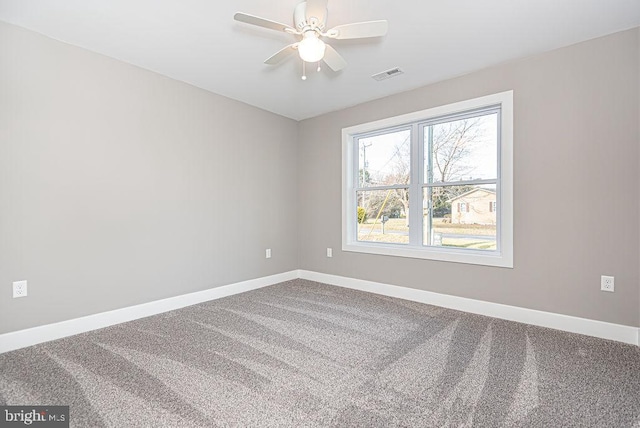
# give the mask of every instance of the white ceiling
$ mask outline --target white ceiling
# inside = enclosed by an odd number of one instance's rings
[[[319,73],[310,70],[307,81],[301,81],[301,61],[296,56],[277,66],[263,65],[264,59],[295,40],[294,36],[233,21],[234,12],[240,11],[292,25],[293,9],[298,0],[247,0],[225,1],[199,0],[0,0],[0,19],[41,33],[53,38],[119,59],[216,93],[298,120],[311,117],[477,70],[499,63],[531,55],[630,28],[640,26],[640,0],[329,0],[328,27],[353,22],[382,19],[389,20],[389,34],[384,38],[360,40],[334,40],[330,42],[348,62],[347,68],[336,74],[326,67]],[[370,75],[398,66],[406,74],[381,82],[374,81]]]

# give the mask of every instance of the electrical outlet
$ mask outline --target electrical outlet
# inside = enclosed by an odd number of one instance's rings
[[[614,277],[612,276],[603,276],[605,275],[601,276],[601,291],[614,292]]]
[[[326,256],[329,258],[333,257],[332,256],[332,248],[327,248],[326,251]]]
[[[265,253],[265,257],[268,259],[271,258],[271,249],[266,249]]]
[[[13,298],[25,297],[28,295],[27,292],[27,282],[28,281],[24,280],[23,281],[19,281],[13,282]]]

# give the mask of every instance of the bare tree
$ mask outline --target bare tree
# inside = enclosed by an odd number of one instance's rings
[[[395,155],[396,161],[393,168],[394,172],[395,184],[409,184],[410,176],[410,147],[408,139],[395,147]],[[402,209],[406,220],[406,225],[409,226],[409,193],[408,188],[403,188],[395,190],[398,200],[402,205]]]
[[[449,183],[468,178],[473,172],[475,165],[469,163],[469,157],[473,153],[475,145],[482,140],[482,118],[474,118],[453,121],[431,126],[432,132],[430,145],[431,155],[431,170],[427,173],[431,175],[431,182],[445,182]],[[377,195],[371,195],[368,208],[368,215],[376,217],[386,199],[383,215],[400,211],[409,225],[409,194],[408,187],[410,179],[411,159],[410,135],[404,139],[395,144],[392,155],[389,160],[379,171],[384,171],[386,175],[374,174],[371,181],[379,185],[407,185],[406,188],[393,189],[392,197],[386,197],[381,193]],[[433,188],[431,196],[435,206],[439,206],[441,211],[451,208],[447,201],[462,191],[468,191],[469,186],[447,186],[442,188]]]
[[[409,184],[410,176],[410,138],[408,135],[403,141],[395,145],[392,160],[392,173],[386,176],[383,183],[387,185]],[[399,202],[402,213],[406,220],[407,227],[409,223],[409,193],[408,188],[401,188],[399,189],[394,189],[395,196],[394,201]]]
[[[448,122],[432,126],[431,147],[431,166],[432,170],[427,173],[431,175],[431,182],[445,182],[449,183],[469,178],[477,166],[469,162],[470,157],[474,150],[477,143],[483,140],[482,118],[472,118]],[[410,150],[409,137],[395,146],[393,160],[393,173],[386,176],[383,184],[409,184],[410,174]],[[447,201],[461,193],[468,191],[471,186],[447,186],[442,188],[433,188],[431,196],[435,207],[440,207],[440,211],[451,209]],[[408,224],[409,220],[409,194],[408,189],[403,188],[394,190]]]
[[[473,172],[475,166],[469,164],[465,161],[471,153],[475,144],[481,140],[482,135],[481,122],[482,118],[465,119],[441,124],[433,126],[432,147],[431,146],[433,167],[438,174],[432,179],[437,182],[448,182],[461,179],[465,176]]]
[[[431,150],[431,182],[443,182],[448,183],[471,178],[472,173],[476,169],[476,165],[469,163],[469,158],[477,144],[483,140],[482,117],[465,119],[439,124],[432,127]],[[473,188],[469,186],[446,186],[431,188],[431,195],[433,214],[438,216],[451,211],[449,200]]]

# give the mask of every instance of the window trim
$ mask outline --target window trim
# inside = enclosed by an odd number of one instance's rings
[[[500,267],[513,268],[513,91],[503,92],[397,116],[349,127],[342,129],[342,251],[423,259]],[[349,219],[349,207],[355,206],[354,169],[355,161],[354,136],[379,131],[404,127],[411,123],[436,120],[439,116],[449,116],[459,114],[466,114],[477,109],[483,109],[492,106],[500,106],[500,150],[498,154],[499,167],[496,187],[497,199],[500,203],[499,221],[498,251],[489,253],[442,247],[412,247],[391,244],[363,242],[356,239],[356,218]],[[412,155],[412,167],[421,160],[419,156]]]

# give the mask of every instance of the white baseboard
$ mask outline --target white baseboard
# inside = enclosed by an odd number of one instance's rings
[[[337,286],[379,294],[472,313],[575,333],[637,345],[640,345],[640,328],[622,325],[553,313],[494,303],[431,292],[381,283],[302,270],[298,274],[299,278],[320,282]]]
[[[283,273],[227,285],[202,291],[160,300],[138,305],[0,335],[0,353],[6,352],[73,335],[133,320],[232,295],[299,278],[362,291],[488,316],[612,340],[636,345],[640,345],[640,328],[500,304],[453,296],[381,283],[303,270],[296,270]]]
[[[256,289],[298,278],[298,271],[288,272],[245,281],[169,298],[83,317],[8,333],[0,335],[0,354],[9,351],[105,327],[154,315],[192,305]]]

